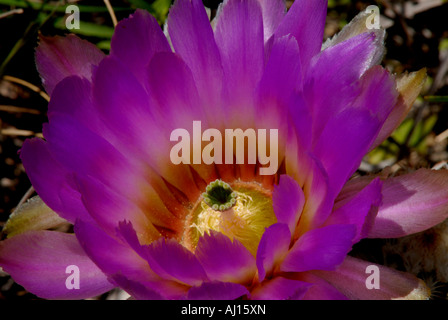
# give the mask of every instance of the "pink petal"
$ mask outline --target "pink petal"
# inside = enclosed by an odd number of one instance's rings
[[[56,84],[68,76],[75,75],[91,80],[92,72],[92,67],[97,65],[106,56],[95,46],[87,41],[83,40],[70,33],[67,37],[62,37],[58,36],[54,37],[40,37],[41,42],[36,50],[36,60],[37,68],[43,80],[43,84],[47,92],[51,94]]]
[[[161,66],[169,66],[161,72],[164,76],[159,76],[157,86],[150,81],[148,85],[154,90],[154,94],[149,95],[134,75],[116,57],[108,57],[102,61],[94,77],[93,93],[94,105],[105,124],[107,130],[103,130],[101,135],[118,150],[127,155],[129,161],[136,162],[146,174],[156,172],[177,188],[183,191],[196,200],[199,190],[190,187],[194,184],[189,169],[184,166],[176,166],[170,162],[170,132],[175,128],[185,128],[186,122],[191,128],[193,114],[189,117],[184,113],[179,112],[184,116],[184,123],[176,122],[174,118],[163,118],[168,115],[175,116],[175,107],[168,102],[178,103],[179,109],[185,105],[187,110],[192,104],[198,109],[197,100],[190,104],[186,103],[187,97],[195,96],[191,87],[186,85],[187,79],[175,63],[180,59],[176,57],[168,61],[156,57],[173,57],[173,54],[159,53],[151,60],[151,65],[156,64],[156,69]],[[184,84],[184,88],[181,92],[187,95],[163,95],[169,83],[173,86]],[[166,99],[159,102],[167,104],[163,112],[157,109],[157,104],[151,98],[157,98],[161,96]],[[175,76],[173,72],[173,67],[178,71]],[[168,92],[172,92],[172,86]],[[153,130],[148,130],[149,126]]]
[[[317,271],[313,273],[327,281],[350,299],[371,300],[408,299],[428,299],[430,295],[429,290],[423,282],[423,281],[410,274],[402,272],[351,257],[347,257],[341,266],[336,271]],[[367,266],[377,266],[379,274],[379,289],[368,289],[366,285],[366,281],[371,281],[367,278],[372,275],[372,271],[367,270]]]
[[[400,237],[419,232],[428,229],[445,220],[448,216],[448,170],[438,170],[420,169],[415,172],[400,176],[389,178],[384,181],[383,192],[383,203],[380,208],[373,227],[368,236],[370,238],[393,238]]]
[[[122,275],[118,274],[110,277],[112,281],[115,283],[122,289],[131,295],[132,298],[139,300],[163,300],[164,298],[162,295],[155,291],[142,284],[141,282],[130,280]]]
[[[141,281],[150,281],[158,278],[151,270],[147,261],[138,255],[127,243],[123,243],[120,239],[112,237],[97,226],[93,224],[78,220],[75,225],[75,233],[79,242],[87,254],[105,274],[110,275],[120,274],[130,280]]]
[[[325,280],[314,275],[310,271],[305,273],[301,273],[298,278],[302,281],[308,282],[313,285],[308,289],[302,300],[347,300],[347,297],[345,296],[334,287]]]
[[[301,272],[311,270],[334,270],[337,266],[343,262],[347,254],[351,249],[352,245],[352,241],[355,235],[355,227],[352,225],[332,225],[309,231],[303,235],[297,240],[280,266],[280,271],[291,272]]]
[[[347,300],[347,297],[346,297],[336,289],[327,283],[326,284],[323,280],[322,283],[315,284],[310,287],[303,297],[302,300]]]
[[[119,58],[134,75],[143,83],[146,79],[145,74],[145,68],[155,53],[160,52],[170,52],[171,48],[156,19],[148,11],[138,9],[135,13],[128,18],[121,20],[117,25],[111,43],[111,55]]]
[[[304,91],[304,95],[307,102],[313,106],[313,131],[314,141],[318,138],[324,129],[328,121],[351,105],[353,101],[359,94],[360,90],[359,86],[355,84],[370,66],[365,62],[370,60],[376,49],[376,38],[374,33],[365,33],[350,39],[333,47],[328,48],[314,58],[305,78]],[[338,92],[337,96],[332,93]]]
[[[361,239],[367,237],[372,227],[378,211],[379,206],[381,205],[382,195],[381,191],[383,184],[379,177],[371,182],[368,186],[363,189],[348,202],[334,211],[326,222],[325,225],[340,224],[352,224],[356,226],[356,236],[353,241],[354,244]]]
[[[274,212],[279,223],[285,223],[289,228],[291,235],[293,235],[302,212],[305,202],[305,197],[303,191],[295,180],[287,175],[281,175],[279,185],[274,186],[273,201]]]
[[[133,225],[137,226],[137,230],[142,236],[147,243],[156,240],[161,234],[155,229],[154,225],[160,226],[169,229],[175,229],[181,227],[177,224],[173,223],[168,223],[167,220],[172,222],[174,218],[169,212],[164,215],[161,212],[157,219],[148,220],[155,217],[155,214],[148,217],[145,214],[136,204],[92,177],[77,176],[78,185],[81,192],[83,202],[90,214],[100,227],[110,235],[115,236],[117,226],[120,221],[127,220],[132,221]]]
[[[239,298],[249,293],[247,289],[242,285],[236,283],[226,282],[219,282],[204,282],[201,286],[197,287],[193,287],[188,291],[187,300],[234,300]]]
[[[20,156],[25,168],[27,174],[33,186],[41,198],[48,206],[62,217],[73,223],[79,218],[89,221],[93,221],[83,204],[77,187],[72,174],[57,161],[52,156],[48,148],[48,143],[41,139],[36,138],[26,140],[20,152]]]
[[[285,17],[280,24],[278,28],[275,32],[275,36],[279,37],[290,34],[296,38],[301,52],[301,61],[305,70],[307,67],[312,57],[320,52],[323,38],[327,9],[327,0],[316,0],[312,1],[306,0],[296,0],[293,4]]]
[[[241,1],[237,0],[229,0],[224,3],[216,23],[215,34],[215,38],[221,55],[225,78],[230,95],[230,106],[236,111],[232,115],[243,124],[250,126],[250,121],[253,117],[254,112],[251,102],[253,91],[261,78],[264,66],[264,46],[262,13],[260,5],[256,0]]]
[[[343,186],[354,172],[359,165],[366,152],[378,133],[382,123],[370,110],[355,107],[351,107],[343,111],[331,119],[327,123],[323,132],[316,144],[314,153],[322,162],[329,176],[329,186],[334,196],[339,193]]]
[[[97,296],[114,288],[105,275],[87,256],[74,235],[52,231],[31,231],[0,242],[0,266],[11,275],[14,280],[31,292],[42,298],[49,299],[82,299]],[[70,289],[65,285],[68,278],[77,272],[66,268],[70,266],[76,266],[79,271],[79,289]]]
[[[278,27],[285,16],[286,12],[285,2],[282,0],[258,0],[261,6],[263,18],[264,34],[264,38],[265,42],[272,36]]]
[[[418,71],[408,74],[406,73],[397,77],[397,84],[396,86],[399,93],[399,96],[389,116],[383,125],[379,134],[371,148],[372,149],[379,145],[399,126],[406,116],[413,105],[415,100],[420,93],[421,90],[426,81],[426,69],[422,69]]]
[[[171,129],[180,128],[191,128],[193,120],[201,121],[203,126],[207,125],[205,114],[201,104],[196,85],[191,71],[184,61],[177,55],[173,53],[158,53],[151,61],[148,67],[148,74],[149,88],[155,101],[156,100],[159,113],[154,114],[163,119]]]
[[[92,83],[87,79],[76,76],[68,76],[59,82],[54,89],[48,107],[48,114],[49,122],[51,122],[54,114],[63,113],[71,116],[93,131],[104,134],[104,125],[101,118],[93,105],[92,98]]]
[[[153,271],[163,278],[169,280],[173,280],[183,284],[194,286],[199,285],[204,281],[209,280],[204,270],[199,261],[192,252],[189,251],[173,239],[168,239],[162,238],[146,246],[146,257]]]
[[[291,234],[288,228],[288,226],[282,223],[276,223],[265,230],[259,244],[256,256],[256,262],[258,270],[258,275],[259,281],[263,281],[268,273],[268,276],[280,261],[281,261],[288,252],[291,241]]]
[[[311,284],[306,282],[284,278],[285,277],[274,277],[273,279],[264,282],[258,287],[251,292],[251,299],[256,300],[300,300],[311,286]]]
[[[205,108],[209,121],[219,120],[216,116],[216,112],[220,113],[222,109],[220,102],[223,88],[223,70],[221,64],[221,57],[216,43],[211,25],[201,0],[194,0],[192,1],[176,1],[170,10],[167,23],[169,35],[176,53],[179,54],[191,70],[194,79],[199,93],[207,107]]]
[[[335,196],[360,164],[362,158],[368,150],[378,134],[380,129],[391,110],[396,100],[397,93],[394,87],[393,77],[385,70],[378,66],[370,69],[364,73],[357,85],[360,89],[359,95],[351,101],[349,107],[345,106],[339,113],[331,115],[315,144],[313,152],[322,162],[329,176],[330,186]]]
[[[330,214],[333,206],[333,194],[331,189],[329,189],[329,177],[319,158],[311,153],[302,151],[298,153],[299,173],[297,179],[304,179],[302,189],[307,200],[303,209],[295,234],[296,237],[303,234],[309,230],[319,227],[323,224]]]
[[[289,108],[295,110],[302,106],[297,107],[296,94],[296,90],[302,87],[302,77],[299,50],[295,37],[289,36],[279,38],[275,38],[263,75],[256,90],[256,104],[259,111],[256,116],[256,124],[258,128],[267,129],[279,129],[279,150],[283,150],[284,146],[284,139],[287,135],[288,126],[283,125],[288,121],[287,116],[287,112]],[[301,116],[304,116],[299,110]]]
[[[236,239],[231,240],[226,236],[220,233],[211,230],[210,234],[204,234],[199,240],[195,252],[196,256],[204,268],[208,276],[212,280],[227,282],[246,283],[252,281],[256,271],[255,259],[247,249]]]

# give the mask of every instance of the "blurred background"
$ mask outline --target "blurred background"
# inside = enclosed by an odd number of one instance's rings
[[[47,98],[35,66],[34,55],[39,33],[46,36],[73,33],[95,44],[107,54],[110,47],[110,40],[113,34],[113,20],[107,6],[109,2],[118,21],[128,16],[137,8],[145,9],[154,15],[162,26],[167,16],[172,0],[109,0],[54,1],[34,0],[0,0],[0,230],[19,203],[34,194],[18,154],[24,140],[35,136],[41,137],[42,124],[46,122]],[[447,168],[448,153],[448,0],[386,0],[372,1],[350,0],[329,0],[325,34],[326,39],[341,30],[355,15],[372,5],[378,6],[381,14],[380,24],[387,30],[386,47],[387,51],[382,64],[393,73],[413,72],[426,67],[428,76],[426,85],[407,118],[387,141],[367,155],[357,174],[375,173],[387,168],[394,173],[423,168]],[[354,248],[353,255],[361,255],[368,260],[411,272],[425,280],[432,289],[434,299],[446,299],[448,290],[448,228],[443,223],[432,231],[399,241],[364,241]],[[0,269],[0,299],[38,299],[17,284]],[[66,6],[76,4],[80,11],[80,28],[68,30],[66,26]],[[404,260],[399,251],[416,250],[419,261]],[[215,0],[204,0],[204,5],[210,9],[213,18],[220,1]],[[126,298],[120,292],[114,291],[97,299],[115,299]],[[425,243],[417,248],[411,247],[414,242]],[[426,263],[420,261],[423,257],[432,261]],[[289,8],[293,1],[286,1]]]

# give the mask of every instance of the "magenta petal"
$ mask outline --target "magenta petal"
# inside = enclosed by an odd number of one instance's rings
[[[299,153],[301,167],[297,179],[306,179],[303,183],[303,190],[305,195],[306,201],[300,220],[296,234],[302,234],[309,230],[322,226],[322,225],[331,213],[333,205],[333,194],[330,188],[328,175],[319,158],[309,152],[303,153]],[[300,177],[300,172],[304,172],[308,173],[304,177]]]
[[[293,235],[295,231],[297,223],[301,215],[305,202],[305,197],[303,191],[296,181],[287,175],[281,175],[278,186],[274,186],[273,199],[273,205],[275,214],[278,222],[281,223],[285,223],[289,228],[291,235]]]
[[[103,273],[87,256],[74,235],[52,231],[31,231],[0,242],[0,266],[13,277],[15,281],[31,292],[42,298],[49,299],[82,299],[96,296],[114,288]],[[66,268],[70,266],[76,266],[79,271],[79,289],[69,289],[66,285],[67,278],[77,272]],[[70,284],[74,284],[73,280],[69,279]]]
[[[363,189],[373,181],[376,177],[373,175],[368,175],[364,176],[358,176],[351,179],[346,183],[341,191],[338,195],[335,201],[334,207],[335,209],[340,207],[346,203],[350,201],[350,199],[356,196],[359,192],[359,191]]]
[[[83,202],[90,214],[100,227],[110,235],[115,236],[116,228],[120,221],[127,220],[132,221],[134,225],[139,227],[139,232],[143,234],[147,231],[148,227],[147,225],[148,221],[144,213],[133,202],[126,198],[121,194],[116,192],[97,180],[91,177],[77,176],[77,180],[82,197]]]
[[[144,246],[142,246],[139,240],[136,232],[133,226],[132,222],[126,221],[128,220],[123,220],[118,223],[118,227],[116,229],[117,236],[119,237],[129,244],[131,248],[141,256],[141,257],[146,258],[146,250]]]
[[[264,66],[264,47],[262,11],[259,3],[255,0],[242,1],[238,0],[229,0],[224,3],[216,24],[215,33],[215,38],[221,55],[224,72],[229,93],[231,93],[233,103],[237,103],[239,117],[246,113],[252,114],[253,110],[244,104],[252,97],[253,91],[261,78]]]
[[[263,18],[264,34],[264,38],[265,42],[272,36],[280,24],[284,17],[286,13],[286,8],[284,0],[258,0],[261,6]]]
[[[92,83],[86,79],[75,76],[70,76],[65,78],[57,84],[53,91],[48,107],[48,118],[51,123],[53,114],[63,113],[71,116],[90,129],[97,132],[103,133],[103,126],[100,118],[93,105],[92,98]]]
[[[114,275],[109,278],[118,286],[132,296],[132,298],[139,300],[162,300],[165,298],[157,292],[145,286],[141,282],[133,281],[128,279],[122,275],[118,274],[119,275]]]
[[[343,110],[350,106],[361,90],[355,84],[369,67],[368,60],[375,51],[375,34],[368,34],[366,33],[350,39],[333,47],[326,49],[318,56],[314,58],[305,78],[304,91],[305,100],[312,105],[313,113],[313,132],[314,140],[316,140],[324,129],[328,121]]]
[[[398,94],[396,88],[394,76],[380,66],[374,66],[365,72],[359,82],[359,85],[361,89],[361,93],[353,102],[354,107],[362,107],[371,111],[383,124],[391,112],[396,102]]]
[[[291,272],[299,272],[311,270],[334,270],[339,264],[343,262],[347,254],[351,249],[352,245],[352,241],[355,236],[355,226],[351,225],[332,225],[309,231],[300,237],[293,246],[280,267],[280,271]]]
[[[169,280],[174,280],[192,286],[199,285],[204,281],[208,280],[206,273],[195,255],[174,240],[161,238],[146,247],[146,257],[153,271],[163,278]]]
[[[153,58],[148,68],[158,75],[153,83],[149,80],[153,94],[149,95],[134,75],[115,57],[108,57],[100,64],[94,78],[93,93],[95,106],[107,127],[102,136],[120,152],[127,155],[128,161],[144,166],[140,169],[149,174],[152,169],[177,188],[183,190],[185,180],[190,184],[194,183],[190,178],[189,173],[184,166],[176,166],[170,162],[170,131],[176,128],[191,128],[193,120],[201,120],[197,113],[191,112],[192,108],[199,109],[196,90],[191,77],[183,76],[187,72],[179,67],[179,63],[186,69],[186,65],[178,57],[171,53],[157,53]],[[157,104],[154,99],[161,103],[161,107],[157,111]]]
[[[408,299],[429,299],[430,292],[423,281],[408,273],[401,272],[396,270],[348,256],[341,266],[336,271],[318,271],[312,272],[329,283],[350,299],[373,300]],[[367,269],[370,266],[378,268],[375,272],[379,276],[377,284],[379,288],[368,289],[366,283],[373,283],[368,279],[373,273]]]
[[[111,279],[117,283],[122,288],[128,292],[132,296],[137,299],[184,299],[187,293],[189,287],[178,282],[157,277],[150,281],[137,279],[138,280],[130,280],[121,274],[111,275]],[[133,250],[146,260],[148,258],[147,253],[147,246],[141,245],[131,222],[119,222],[119,226],[117,229],[117,235],[130,245]]]
[[[306,282],[279,277],[272,278],[274,279],[263,282],[260,287],[258,287],[251,292],[251,299],[256,300],[300,300],[305,294],[312,284]]]
[[[54,158],[50,153],[48,149],[48,143],[40,139],[30,139],[25,141],[20,152],[20,156],[25,168],[27,174],[33,186],[41,198],[48,206],[62,217],[73,223],[78,218],[88,220],[92,219],[86,210],[81,200],[81,196],[77,189],[73,176],[58,162]]]
[[[296,92],[302,85],[302,77],[299,50],[296,40],[290,36],[286,36],[274,40],[270,56],[261,79],[256,90],[256,105],[259,112],[256,116],[256,125],[260,128],[270,128],[279,130],[279,137],[287,136],[287,126],[283,124],[288,121],[287,116],[288,108],[293,105],[292,109],[300,109],[296,105],[295,96]],[[284,139],[280,138],[280,143],[279,150],[283,149]]]
[[[118,149],[130,155],[136,155],[145,151],[149,156],[148,145],[152,141],[147,131],[148,126],[153,127],[155,122],[153,112],[150,106],[149,97],[143,86],[144,82],[139,82],[137,78],[132,74],[120,60],[113,56],[109,56],[102,61],[95,74],[92,93],[94,106],[98,114],[97,117],[103,120],[105,128],[100,127],[99,135],[103,136]]]
[[[448,170],[437,170],[421,169],[416,172],[400,176],[389,178],[384,181],[383,192],[383,203],[379,210],[373,227],[368,236],[370,238],[393,238],[400,237],[419,232],[430,228],[443,221],[448,218]]]
[[[355,243],[361,239],[367,237],[367,236],[372,228],[382,199],[382,193],[381,193],[383,182],[378,178],[374,180],[367,186],[363,189],[355,196],[345,203],[338,203],[338,207],[330,216],[325,225],[340,224],[352,224],[356,226],[356,236],[353,241]]]
[[[206,234],[199,239],[195,252],[196,256],[204,268],[210,280],[216,280],[226,282],[233,282],[244,283],[252,280],[256,271],[255,259],[247,249],[236,239],[231,240],[226,236],[220,233],[211,230],[210,235]]]
[[[119,189],[122,194],[132,199],[142,196],[141,190],[141,186],[146,184],[139,168],[134,165],[128,157],[124,157],[121,153],[102,137],[89,130],[76,120],[66,114],[59,113],[52,115],[52,123],[44,125],[43,133],[48,142],[49,150],[52,156],[68,170],[81,175],[89,175],[94,177],[108,186],[113,189]]]
[[[201,285],[197,287],[193,287],[188,291],[187,300],[234,300],[239,298],[245,295],[249,294],[248,290],[242,285],[236,283],[226,282],[221,282],[216,281],[212,282],[206,282]]]
[[[291,7],[289,11],[279,26],[275,33],[276,38],[289,34],[295,37],[299,45],[301,57],[301,62],[305,70],[307,67],[312,57],[320,52],[322,44],[327,8],[327,0],[316,0],[312,1],[304,0],[296,0]]]
[[[329,120],[322,134],[316,144],[314,152],[317,157],[321,160],[328,174],[330,187],[335,196],[340,190],[359,165],[363,157],[374,140],[382,124],[369,110],[358,108],[349,108]]]
[[[191,128],[193,120],[202,121],[202,125],[206,126],[205,114],[200,101],[196,85],[191,71],[182,59],[178,56],[172,53],[159,53],[153,58],[148,67],[148,74],[149,86],[152,96],[159,106],[159,112],[157,115],[165,121],[170,130],[177,128]]]
[[[148,64],[154,54],[158,52],[170,52],[171,48],[156,19],[148,11],[139,9],[127,19],[121,20],[116,27],[111,43],[111,55],[119,58],[134,74],[140,81],[145,81],[145,68]]]
[[[152,273],[146,260],[142,258],[127,244],[110,236],[97,226],[93,224],[87,223],[80,220],[75,223],[75,233],[81,245],[87,254],[98,266],[103,272],[109,275],[121,274],[130,280],[143,281],[149,281],[154,279],[155,275]]]
[[[83,40],[72,34],[65,37],[41,37],[41,41],[36,51],[36,60],[37,68],[43,80],[43,84],[47,92],[51,94],[56,84],[66,77],[76,75],[91,80],[93,66],[98,64],[105,56],[96,46],[87,41]]]
[[[213,31],[202,1],[198,0],[191,1],[176,1],[170,10],[167,23],[168,27],[169,35],[176,53],[180,55],[191,70],[199,92],[201,97],[207,105],[206,111],[210,119],[216,118],[216,112],[220,112],[220,102],[223,86],[223,70],[221,66],[221,60],[219,51],[215,41]]]
[[[280,38],[276,38],[272,47],[270,56],[268,60],[258,89],[259,93],[264,99],[273,97],[281,99],[284,98],[289,99],[290,95],[296,90],[301,88],[302,84],[302,73],[298,45],[294,37],[288,35]],[[286,98],[281,96],[286,94]]]
[[[296,93],[298,89],[302,86],[302,79],[300,59],[298,46],[294,37],[288,36],[279,38],[275,38],[273,42],[273,46],[262,77],[255,92],[255,104],[258,111],[255,116],[255,124],[257,128],[278,130],[279,140],[278,148],[282,156],[287,144],[287,136],[292,133],[288,131],[289,125],[285,125],[292,116],[288,116],[288,110],[300,116],[294,119],[298,122],[306,121],[305,111],[306,105],[297,100]],[[303,136],[297,134],[301,139],[306,140],[311,134],[311,130],[309,133]],[[278,159],[280,163],[283,159]]]
[[[315,275],[310,272],[300,273],[300,280],[308,282],[312,285],[306,293],[303,298],[303,300],[347,300],[347,297],[345,296],[329,283],[323,279]]]
[[[264,280],[267,274],[271,273],[275,267],[288,252],[291,241],[291,234],[287,225],[282,223],[276,223],[265,230],[259,244],[256,256],[256,262],[258,270],[258,277],[260,282]]]
[[[292,122],[293,127],[296,132],[299,144],[303,150],[310,151],[313,135],[312,126],[313,120],[312,116],[313,110],[312,105],[307,104],[304,98],[303,92],[294,96],[294,100],[292,104],[289,105],[290,118]]]

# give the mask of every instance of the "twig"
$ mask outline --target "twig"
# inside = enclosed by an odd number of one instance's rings
[[[47,101],[51,100],[50,99],[50,97],[43,91],[38,87],[22,79],[17,78],[12,76],[6,75],[3,78],[4,80],[18,84],[22,85],[37,93]]]
[[[24,130],[15,128],[5,128],[7,129],[2,129],[0,132],[1,135],[18,136],[34,136],[38,137],[43,138],[43,137],[42,133],[36,133],[32,131],[28,130]]]
[[[0,111],[4,111],[12,113],[26,113],[35,114],[37,115],[41,113],[40,111],[34,109],[28,108],[20,107],[9,105],[0,105]]]
[[[25,11],[24,10],[20,8],[18,9],[14,9],[7,12],[1,13],[0,15],[0,19],[16,14],[21,14]]]
[[[448,138],[448,129],[444,131],[435,137],[435,141],[438,142],[442,142],[444,140]]]
[[[118,22],[113,9],[109,1],[110,0],[103,0],[107,8],[112,20],[114,27],[116,26]]]

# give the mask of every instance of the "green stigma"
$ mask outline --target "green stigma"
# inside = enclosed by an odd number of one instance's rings
[[[235,205],[237,199],[237,194],[231,189],[230,185],[223,181],[218,179],[212,182],[206,187],[206,191],[202,195],[204,202],[214,210],[217,211],[225,211],[229,209]]]

